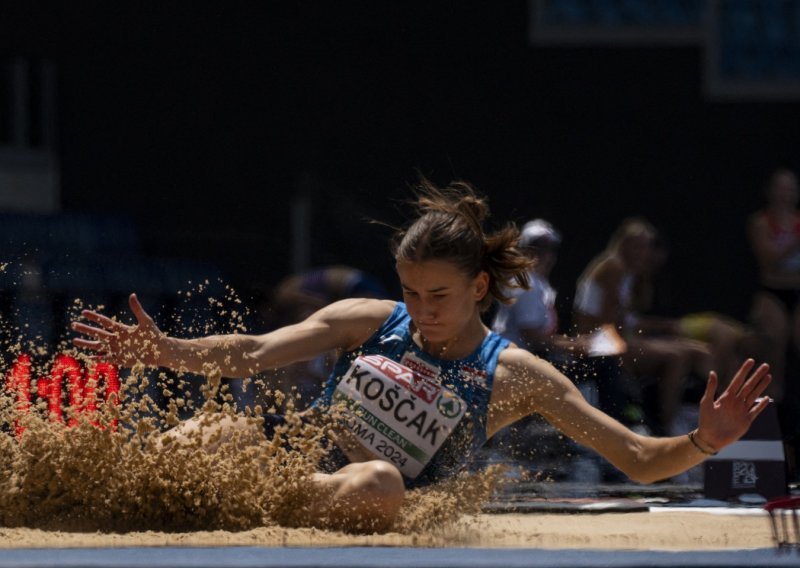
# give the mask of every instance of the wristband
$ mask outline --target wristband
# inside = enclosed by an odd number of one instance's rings
[[[694,445],[697,450],[704,454],[709,456],[716,455],[718,451],[714,451],[712,447],[704,442],[704,445],[706,445],[713,450],[710,451],[702,447],[695,439],[697,431],[696,429],[691,431],[687,434],[689,441]]]

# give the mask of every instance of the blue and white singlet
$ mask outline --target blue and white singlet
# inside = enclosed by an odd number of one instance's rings
[[[475,351],[465,359],[453,360],[438,359],[425,353],[414,343],[410,328],[411,320],[404,303],[398,302],[390,316],[370,338],[356,350],[342,354],[325,384],[324,392],[314,406],[320,407],[339,406],[343,412],[343,423],[353,439],[376,458],[395,464],[403,475],[407,487],[420,486],[449,477],[460,471],[474,454],[486,441],[486,423],[493,380],[499,355],[510,342],[491,331]]]

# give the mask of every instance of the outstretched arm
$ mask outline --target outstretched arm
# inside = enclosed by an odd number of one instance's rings
[[[72,329],[83,336],[73,339],[74,346],[95,352],[122,366],[131,366],[138,363],[197,373],[206,373],[219,369],[224,377],[246,377],[268,369],[279,368],[295,362],[310,359],[319,354],[335,349],[351,349],[363,343],[390,314],[394,303],[377,300],[344,300],[323,308],[302,322],[261,335],[235,334],[186,339],[170,337],[161,331],[132,293],[128,301],[136,320],[134,325],[124,324],[95,311],[86,310],[80,315],[91,323],[73,322]]]
[[[691,440],[688,435],[658,438],[639,435],[588,403],[570,381],[550,365],[538,359],[531,360],[522,354],[510,353],[502,373],[496,377],[488,428],[490,433],[532,412],[538,412],[553,425],[577,442],[595,450],[634,480],[650,482],[674,476],[700,463],[711,454],[734,442],[746,433],[753,421],[767,407],[768,399],[757,401],[771,380],[766,364],[754,370],[755,364],[752,360],[745,361],[721,396],[716,397],[718,382],[715,372],[710,374],[706,390],[700,404],[699,425]]]

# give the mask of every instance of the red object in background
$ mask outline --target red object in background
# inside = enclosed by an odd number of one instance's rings
[[[119,399],[120,384],[117,367],[107,362],[97,362],[87,370],[81,383],[82,399],[83,406],[80,407],[72,402],[74,392],[70,389],[70,406],[77,409],[80,408],[79,412],[91,415],[97,411],[97,405],[96,390],[101,378],[105,380],[105,399],[107,403],[114,394],[114,403],[118,405]],[[112,429],[116,429],[117,421],[113,420],[111,424]],[[92,420],[92,423],[97,426],[98,424],[96,420]],[[73,418],[70,424],[74,424],[77,420]]]
[[[96,389],[101,379],[105,379],[105,400],[109,401],[112,394],[115,395],[114,402],[118,404],[118,395],[120,388],[118,370],[113,364],[98,362],[85,371],[75,358],[61,353],[54,360],[49,377],[39,378],[36,383],[38,397],[46,399],[49,417],[52,421],[63,422],[63,408],[62,401],[64,377],[67,378],[69,405],[75,414],[85,414],[90,416],[97,411]],[[16,410],[21,413],[29,412],[32,403],[31,380],[31,360],[29,355],[23,353],[19,355],[6,378],[6,389],[16,392]],[[17,419],[15,426],[15,432],[18,438],[24,430]],[[72,416],[67,426],[75,426],[78,421],[77,416]],[[116,428],[117,420],[111,422],[112,429]],[[92,420],[93,425],[99,425],[96,420]]]
[[[73,407],[73,399],[78,400],[83,397],[83,370],[80,364],[72,357],[60,353],[54,361],[49,378],[45,382],[45,389],[41,388],[43,379],[40,378],[37,384],[40,398],[44,390],[47,401],[50,419],[54,421],[63,422],[62,394],[64,377],[66,376],[69,390],[70,406]],[[79,409],[80,405],[73,408]]]
[[[16,393],[16,398],[15,402],[17,413],[27,413],[31,405],[31,360],[29,355],[25,354],[21,354],[16,360],[9,373],[6,382],[7,389]],[[19,423],[18,418],[15,422],[15,433],[18,438],[25,429]]]
[[[774,541],[779,549],[786,548],[800,548],[800,521],[798,511],[800,508],[800,496],[793,496],[787,495],[769,501],[763,506],[769,515]]]

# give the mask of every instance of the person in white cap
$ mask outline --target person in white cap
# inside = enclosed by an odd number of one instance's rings
[[[558,252],[562,237],[558,230],[550,223],[543,219],[535,219],[523,225],[518,246],[534,263],[528,274],[530,289],[525,290],[518,288],[513,290],[514,303],[500,305],[493,321],[492,327],[495,332],[505,337],[520,347],[550,361],[563,361],[567,351],[577,348],[574,339],[558,335],[559,322],[555,304],[557,292],[550,283],[549,278],[557,260]]]

